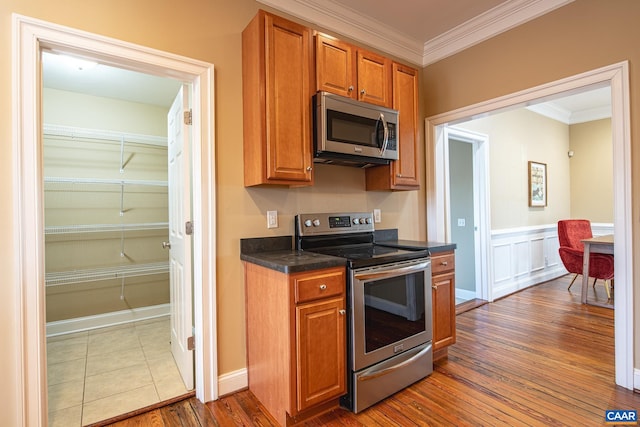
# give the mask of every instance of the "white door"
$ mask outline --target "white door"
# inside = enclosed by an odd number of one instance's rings
[[[193,350],[189,350],[188,339],[193,336],[192,303],[191,236],[186,233],[186,222],[190,221],[191,209],[190,154],[190,131],[184,117],[184,112],[189,110],[189,86],[183,85],[172,105],[168,115],[168,152],[169,240],[171,322],[171,351],[186,387],[189,391],[194,388],[194,363]]]

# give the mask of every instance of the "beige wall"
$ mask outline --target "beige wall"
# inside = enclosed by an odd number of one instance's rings
[[[570,149],[574,151],[574,156],[570,159],[571,171],[571,217],[576,218],[585,218],[597,223],[613,223],[614,219],[613,204],[613,156],[610,119],[605,119],[573,125],[569,128],[570,136]]]
[[[640,51],[637,47],[637,42],[640,38],[640,28],[637,24],[640,13],[640,2],[633,0],[618,0],[610,2],[598,0],[578,0],[530,22],[429,66],[424,69],[424,94],[426,115],[431,116],[515,92],[622,61],[628,60],[630,65],[631,153],[631,170],[640,170],[640,151],[635,136],[640,128],[640,116],[632,113],[640,110]],[[640,232],[635,219],[632,239],[635,250],[633,255],[634,271],[633,283],[635,295],[634,312],[640,311],[640,292],[638,274],[640,270],[640,253],[637,249],[640,238]],[[640,317],[635,317],[635,367],[640,367]],[[631,200],[632,218],[639,218],[640,198],[635,197]],[[637,195],[640,184],[640,175],[632,173],[631,194]]]
[[[293,215],[298,211],[361,210],[382,209],[382,221],[380,228],[398,227],[401,238],[426,238],[424,196],[422,192],[364,192],[364,171],[333,166],[316,167],[315,187],[298,189],[244,189],[243,184],[242,153],[242,129],[241,32],[259,8],[254,0],[195,0],[186,5],[178,2],[164,3],[149,0],[131,1],[115,0],[104,2],[33,0],[6,0],[0,3],[0,50],[5,57],[0,63],[0,93],[11,94],[11,16],[12,12],[209,62],[215,65],[215,123],[217,182],[217,258],[219,374],[223,374],[245,367],[244,299],[242,266],[239,257],[239,238],[293,234]],[[17,261],[12,245],[3,245],[0,254],[0,269],[4,286],[0,287],[0,328],[3,344],[0,354],[0,376],[4,385],[0,394],[3,410],[3,422],[12,426],[20,397],[15,394],[19,380],[19,338],[16,334],[18,317],[19,291],[15,269]],[[13,200],[13,184],[11,100],[9,96],[0,97],[0,137],[3,152],[0,158],[0,187],[6,200]],[[10,209],[0,211],[0,229],[5,236],[11,236],[17,225]],[[279,210],[280,228],[267,231],[265,213],[271,209]],[[421,148],[419,154],[422,158],[425,151]]]
[[[489,139],[489,149],[491,212],[491,229],[495,230],[518,227],[553,224],[560,218],[570,217],[570,177],[567,153],[569,145],[569,127],[562,123],[545,117],[525,109],[517,109],[464,123],[455,126],[487,135]],[[547,207],[528,207],[528,160],[547,164]]]

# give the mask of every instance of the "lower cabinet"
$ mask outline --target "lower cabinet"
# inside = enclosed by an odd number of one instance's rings
[[[245,263],[247,338],[247,357],[249,388],[278,423],[284,426],[298,422],[338,406],[340,396],[346,392],[346,333],[345,268],[341,267],[287,274],[250,263]]]
[[[455,307],[455,255],[453,251],[448,251],[439,253],[433,253],[431,258],[432,262],[432,272],[433,338],[434,360],[436,360],[447,356],[447,348],[456,342],[456,329],[455,322],[456,318]]]

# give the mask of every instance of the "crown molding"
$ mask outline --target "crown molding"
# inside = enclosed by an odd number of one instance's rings
[[[402,34],[396,29],[331,0],[257,0],[258,2],[362,43],[415,64],[422,66],[438,61],[510,29],[567,4],[575,0],[510,0],[484,13],[425,43]]]
[[[571,125],[593,121],[612,117],[612,108],[610,105],[575,111],[570,111],[556,105],[555,106],[552,100],[551,102],[528,106],[527,109],[541,115],[566,124]]]
[[[417,65],[422,65],[424,47],[421,42],[399,33],[397,29],[391,27],[384,23],[365,16],[361,13],[330,0],[256,0],[259,2],[339,34],[398,57]]]
[[[424,44],[423,66],[429,65],[497,35],[507,31],[574,1],[575,0],[510,0],[485,12],[446,32],[428,41]]]

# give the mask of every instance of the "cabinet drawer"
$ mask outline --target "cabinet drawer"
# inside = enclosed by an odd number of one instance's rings
[[[344,271],[334,271],[322,274],[296,278],[294,283],[295,291],[295,302],[298,303],[331,296],[338,295],[344,292],[346,285]]]
[[[433,256],[432,257],[432,274],[436,274],[451,271],[455,269],[455,256],[453,252],[449,253]]]

